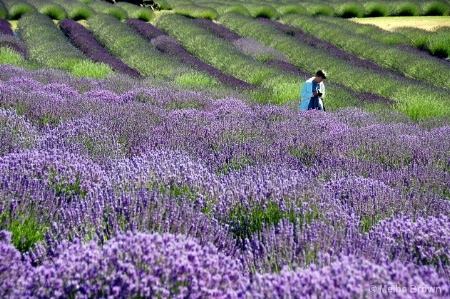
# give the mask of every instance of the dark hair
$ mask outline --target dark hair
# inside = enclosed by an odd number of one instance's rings
[[[318,70],[316,73],[316,77],[320,77],[324,79],[326,79],[326,75],[325,71],[321,70]]]

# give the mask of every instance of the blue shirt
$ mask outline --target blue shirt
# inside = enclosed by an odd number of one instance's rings
[[[315,77],[313,77],[305,81],[303,85],[300,93],[301,99],[300,110],[317,109],[317,108],[322,110],[323,108],[322,102],[320,98],[318,97],[314,97],[313,95],[313,91],[318,90],[322,93],[322,97],[325,96],[325,87],[323,83],[324,82],[318,83],[315,82]],[[314,108],[310,108],[314,106],[316,107]],[[317,99],[317,104],[316,102]]]

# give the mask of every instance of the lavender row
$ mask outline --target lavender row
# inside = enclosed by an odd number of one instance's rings
[[[220,38],[232,42],[234,46],[242,52],[255,58],[256,59],[287,73],[298,75],[306,79],[310,77],[311,75],[299,69],[290,63],[289,58],[283,53],[272,48],[268,47],[253,39],[248,38],[244,38],[229,29],[210,20],[204,19],[197,19],[193,21]],[[337,101],[341,100],[343,105],[349,105],[349,106],[380,103],[387,104],[394,104],[394,101],[370,92],[357,92],[338,84],[331,84],[330,88],[333,92]],[[294,27],[281,24],[281,23],[260,18],[259,20],[278,26],[277,28],[284,26],[289,27],[286,32],[290,32]],[[354,99],[347,103],[349,98]],[[336,94],[343,94],[341,97]],[[343,51],[337,51],[342,54]],[[343,56],[347,57],[348,53]]]
[[[47,263],[33,269],[27,260],[22,261],[19,254],[9,243],[11,236],[2,230],[0,251],[5,257],[2,267],[9,274],[1,289],[1,295],[11,298],[20,298],[28,296],[73,296],[90,298],[107,295],[122,298],[146,297],[175,298],[193,297],[210,298],[287,298],[296,297],[313,298],[317,296],[325,298],[337,296],[350,297],[388,298],[391,292],[399,293],[408,298],[440,298],[448,295],[448,281],[435,279],[436,273],[427,267],[416,268],[396,262],[391,263],[375,264],[362,258],[351,256],[344,256],[333,261],[330,265],[293,271],[285,269],[279,274],[256,275],[252,281],[241,274],[239,263],[220,253],[212,245],[200,246],[195,240],[182,235],[164,234],[121,234],[101,247],[93,243],[82,245],[79,241],[72,244],[65,243],[58,248],[58,255],[52,263]],[[364,279],[354,279],[355,275]],[[41,281],[45,276],[45,284]]]
[[[88,20],[90,30],[99,42],[113,55],[119,58],[130,66],[136,69],[144,76],[152,76],[155,78],[162,78],[171,80],[184,86],[189,86],[193,85],[200,86],[209,87],[217,85],[218,81],[211,76],[194,70],[186,65],[182,65],[175,59],[161,53],[145,39],[138,34],[135,30],[111,16],[98,14]]]
[[[138,20],[131,21],[131,18],[127,22],[141,34],[148,39],[160,51],[176,58],[181,62],[198,70],[207,73],[216,78],[221,82],[230,86],[245,89],[253,89],[257,87],[243,81],[223,73],[210,65],[191,55],[184,49],[181,46],[178,42],[172,39],[157,28],[145,22]]]
[[[60,30],[56,27],[51,19],[43,14],[35,13],[29,13],[22,17],[18,23],[19,31],[20,35],[27,47],[30,59],[31,60],[43,66],[65,70],[78,77],[104,77],[112,73],[111,68],[105,64],[92,62],[80,51],[71,44]]]
[[[346,51],[359,56],[365,59],[369,59],[377,64],[406,76],[421,80],[440,87],[450,88],[448,81],[442,79],[442,76],[450,71],[450,66],[437,59],[408,51],[403,48],[396,47],[380,43],[370,38],[362,36],[335,24],[335,28],[331,34],[332,28],[326,19],[320,19],[308,17],[285,17],[283,22],[299,27],[308,33],[313,33],[317,36],[326,40],[338,46]],[[328,28],[327,35],[319,33]],[[371,52],[366,50],[371,48]],[[424,69],[428,70],[426,73]]]
[[[82,25],[72,20],[68,19],[65,19],[59,22],[60,27],[64,33],[68,36],[72,43],[89,58],[94,61],[98,62],[102,62],[111,66],[112,69],[134,77],[141,77],[140,73],[136,70],[126,65],[122,61],[108,53],[103,46],[101,46],[90,32]]]
[[[235,31],[245,37],[249,37],[258,40],[263,44],[274,48],[282,52],[289,58],[291,63],[303,70],[313,72],[318,69],[323,68],[334,74],[333,81],[360,92],[366,92],[373,93],[385,98],[394,99],[397,104],[393,107],[416,119],[430,117],[446,116],[447,112],[444,103],[448,97],[447,89],[443,87],[438,87],[417,80],[413,81],[384,72],[378,72],[360,66],[350,65],[327,51],[313,47],[299,39],[294,38],[271,26],[266,26],[257,20],[236,14],[224,14],[218,20],[225,26]]]

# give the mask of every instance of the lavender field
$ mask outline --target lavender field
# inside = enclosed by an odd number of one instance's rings
[[[156,11],[130,4],[85,0],[0,0],[0,298],[450,298],[450,64],[441,50],[437,55],[411,38],[412,28],[391,32],[346,20],[350,17],[401,15],[450,15],[449,1],[274,1],[209,1],[161,0]],[[301,84],[321,67],[328,71],[326,103],[327,111],[299,111]],[[426,45],[449,36],[445,28],[423,37]]]

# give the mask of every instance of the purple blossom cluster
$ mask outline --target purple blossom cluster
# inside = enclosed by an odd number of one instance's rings
[[[62,19],[59,23],[61,29],[69,38],[74,46],[75,46],[89,58],[94,61],[98,62],[102,62],[110,65],[112,69],[137,78],[141,77],[140,73],[127,65],[119,59],[109,54],[104,47],[100,45],[93,35],[82,25],[71,19]]]
[[[10,24],[8,20],[0,18],[0,35],[7,35],[12,36],[14,35]]]
[[[198,91],[177,90],[124,76],[101,80],[73,78],[60,71],[28,71],[10,66],[0,66],[0,228],[0,255],[9,258],[0,260],[0,296],[10,298],[37,297],[96,297],[227,298],[350,298],[446,298],[450,296],[449,233],[449,186],[450,148],[448,119],[414,122],[394,113],[362,111],[358,109],[343,109],[333,112],[310,111],[302,112],[282,106],[257,104],[237,98],[222,98]],[[30,222],[40,241],[29,245]],[[152,42],[172,42],[161,36]]]

